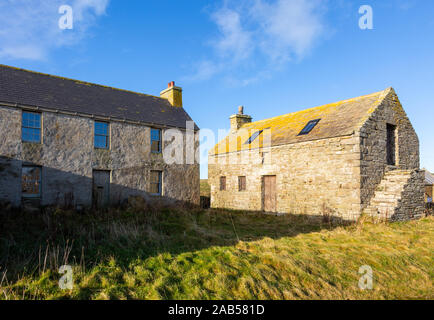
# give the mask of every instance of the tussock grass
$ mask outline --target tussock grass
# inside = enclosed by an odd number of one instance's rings
[[[48,210],[41,214],[7,213],[0,214],[0,299],[434,299],[432,281],[434,274],[434,216],[417,221],[393,223],[373,223],[366,218],[353,225],[336,222],[322,223],[322,218],[298,215],[276,216],[251,213],[214,210],[153,208],[141,203],[132,207],[98,212],[77,213],[72,211]],[[72,264],[74,272],[74,289],[62,291],[58,285],[59,278],[58,269],[61,264]],[[368,264],[373,270],[373,290],[358,289],[359,267]]]

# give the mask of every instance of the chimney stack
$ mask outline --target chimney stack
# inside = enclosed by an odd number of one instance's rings
[[[244,108],[243,106],[239,106],[238,109],[238,114],[232,115],[230,118],[231,132],[234,133],[241,128],[244,124],[249,123],[252,121],[252,117],[248,115],[244,115]]]
[[[175,86],[175,83],[176,82],[172,81],[168,83],[168,88],[160,92],[160,97],[163,98],[167,99],[172,106],[177,107],[181,107],[183,106],[182,101],[182,88]]]

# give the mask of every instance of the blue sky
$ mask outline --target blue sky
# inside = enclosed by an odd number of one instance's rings
[[[173,80],[184,89],[184,107],[201,128],[213,130],[217,137],[217,130],[229,128],[229,116],[237,111],[237,105],[245,105],[245,112],[257,120],[382,90],[391,86],[395,88],[405,109],[419,136],[421,146],[421,166],[434,171],[434,108],[432,96],[434,92],[434,2],[425,0],[383,0],[379,1],[317,0],[241,0],[237,1],[173,0],[144,1],[96,0],[1,0],[0,5],[0,63],[156,95]],[[73,7],[74,26],[72,30],[62,30],[58,28],[59,8],[63,3]],[[373,8],[373,30],[359,29],[359,7],[368,4]],[[204,162],[201,167],[201,176],[206,178],[208,166]]]

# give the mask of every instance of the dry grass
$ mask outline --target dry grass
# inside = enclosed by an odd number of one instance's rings
[[[140,206],[132,208],[80,214],[72,212],[49,212],[30,218],[19,213],[0,216],[0,299],[434,299],[432,281],[434,274],[433,260],[434,216],[417,221],[394,223],[371,223],[368,218],[353,225],[330,223],[323,224],[318,217],[288,215],[279,217],[259,214],[213,210],[176,210]],[[72,264],[74,272],[74,289],[65,291],[58,287],[58,266],[65,263]],[[359,269],[363,264],[373,268],[374,286],[372,290],[358,289]]]
[[[210,193],[211,193],[210,189],[210,185],[208,184],[208,180],[206,179],[201,179],[200,182],[200,194],[201,196],[210,197]]]

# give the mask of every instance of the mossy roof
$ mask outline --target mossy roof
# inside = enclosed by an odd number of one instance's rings
[[[90,115],[125,120],[129,120],[149,124],[182,128],[186,128],[186,121],[192,121],[185,109],[171,106],[167,99],[145,94],[110,87],[41,73],[26,70],[0,64],[0,102],[51,109],[75,113],[81,113]]]
[[[378,107],[389,92],[393,91],[392,87],[385,90],[371,94],[324,105],[271,118],[245,124],[237,132],[232,132],[215,146],[210,152],[210,154],[221,154],[258,148],[265,146],[273,146],[298,143],[309,141],[350,135],[357,131],[369,117],[372,112]],[[305,135],[298,135],[310,120],[321,119],[311,132]],[[265,131],[249,145],[245,143],[250,136],[261,129]]]

